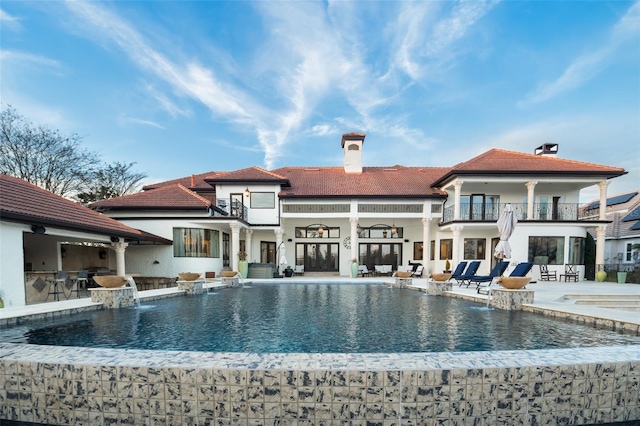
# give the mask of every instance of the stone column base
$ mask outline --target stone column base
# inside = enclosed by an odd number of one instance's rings
[[[105,308],[114,309],[134,306],[135,302],[134,298],[133,289],[129,287],[105,288],[99,287],[101,288],[95,288],[89,289],[91,294],[91,301],[95,303],[102,303]]]
[[[532,304],[534,301],[534,291],[526,290],[493,289],[490,293],[490,300],[489,305],[498,309],[509,310],[520,310],[523,303],[524,304]]]
[[[240,279],[237,277],[230,277],[232,278],[227,277],[223,277],[221,280],[222,284],[223,284],[227,287],[239,287],[240,285]]]
[[[405,288],[412,285],[412,278],[401,278],[395,277],[395,280],[392,285],[395,287],[400,288]]]
[[[450,282],[428,281],[427,294],[432,295],[442,295],[446,291],[452,291],[452,283]]]
[[[178,290],[184,291],[187,294],[203,294],[203,281],[186,281],[178,280],[177,283]]]

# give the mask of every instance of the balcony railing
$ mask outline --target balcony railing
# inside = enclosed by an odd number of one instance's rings
[[[213,209],[213,216],[226,216],[232,218],[239,218],[248,221],[248,207],[241,202],[237,200],[226,199],[222,198],[218,198],[216,201],[216,205]]]
[[[599,220],[598,209],[585,210],[580,208],[580,205],[576,203],[560,203],[558,204],[538,203],[533,204],[533,218],[530,220],[543,221],[552,221],[556,222],[565,221],[582,221]],[[493,204],[489,205],[480,203],[460,203],[460,221],[467,221],[490,222],[497,220],[507,203]],[[509,203],[513,207],[516,218],[520,221],[527,220],[527,203]],[[454,219],[455,206],[450,206],[444,209],[442,223],[452,222]]]

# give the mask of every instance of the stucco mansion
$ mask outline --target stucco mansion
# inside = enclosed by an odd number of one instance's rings
[[[2,216],[2,227],[23,227],[12,234],[16,240],[2,242],[2,252],[24,246],[24,252],[4,268],[19,268],[13,276],[24,276],[31,270],[41,269],[72,270],[101,266],[119,274],[136,273],[148,276],[175,276],[180,272],[219,272],[224,269],[238,270],[239,252],[251,263],[272,264],[281,270],[283,258],[290,266],[303,265],[305,273],[349,276],[352,258],[372,269],[376,265],[392,265],[393,271],[420,262],[426,272],[442,272],[448,259],[454,267],[461,260],[481,260],[480,273],[487,274],[495,263],[493,250],[499,240],[496,222],[505,205],[511,204],[519,221],[510,239],[513,262],[530,261],[564,272],[564,264],[584,265],[585,242],[588,229],[596,229],[596,264],[604,264],[607,221],[604,209],[580,209],[579,201],[580,190],[595,185],[599,186],[601,207],[606,205],[608,180],[626,174],[625,169],[558,158],[558,144],[545,144],[527,154],[494,148],[466,161],[447,167],[365,167],[362,163],[365,134],[348,132],[340,139],[345,164],[335,167],[284,167],[272,170],[253,167],[232,171],[212,171],[145,186],[142,192],[94,203],[92,213],[110,220],[115,229],[100,231],[99,239],[92,230],[69,232],[62,224],[40,223],[37,218],[8,221]],[[10,291],[15,305],[26,290]],[[580,279],[584,278],[584,266],[579,266]],[[534,279],[540,270],[533,268]]]

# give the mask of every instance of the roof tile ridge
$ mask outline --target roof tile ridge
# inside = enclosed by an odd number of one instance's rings
[[[201,201],[208,207],[210,207],[212,203],[210,201],[196,193],[188,188],[187,188],[181,184],[177,184],[176,186],[180,189],[186,192],[193,197],[200,200]]]
[[[258,166],[254,166],[252,167],[263,173],[268,174],[275,177],[279,179],[287,179],[287,178],[271,171],[264,169]]]

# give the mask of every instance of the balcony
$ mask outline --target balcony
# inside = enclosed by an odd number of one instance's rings
[[[599,213],[598,209],[593,209],[587,210],[581,209],[579,203],[560,203],[555,205],[546,203],[543,204],[537,203],[533,205],[533,218],[530,220],[541,221],[564,222],[589,221],[595,221],[599,220]],[[483,222],[496,222],[507,203],[493,204],[479,204],[460,203],[460,221]],[[527,203],[509,203],[513,207],[516,217],[519,221],[523,221],[527,220]],[[441,224],[449,223],[454,221],[454,206],[450,206],[444,209],[443,218]]]
[[[213,209],[213,216],[218,217],[222,216],[232,218],[238,218],[243,220],[248,221],[248,209],[246,205],[238,200],[227,199],[221,198],[216,199],[216,205]]]

